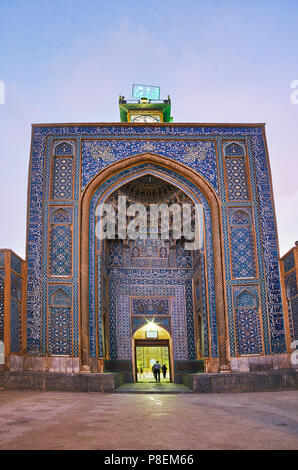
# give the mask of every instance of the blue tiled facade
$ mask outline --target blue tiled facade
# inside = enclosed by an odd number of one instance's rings
[[[265,147],[263,126],[147,125],[98,125],[37,126],[33,127],[30,179],[28,230],[27,350],[30,355],[44,356],[48,354],[80,356],[80,319],[79,292],[81,269],[79,248],[81,235],[89,239],[89,357],[104,357],[104,343],[102,335],[102,286],[98,281],[105,271],[108,278],[109,302],[109,352],[112,359],[131,359],[131,334],[142,324],[141,313],[146,298],[151,297],[151,303],[146,306],[172,335],[174,356],[180,360],[193,360],[197,358],[195,333],[192,270],[187,254],[177,252],[175,269],[164,266],[152,266],[145,270],[139,265],[126,263],[125,254],[114,247],[109,253],[109,264],[99,253],[95,238],[95,210],[102,197],[106,198],[125,181],[130,181],[143,174],[150,174],[169,181],[202,205],[204,213],[204,245],[202,249],[203,262],[201,266],[203,283],[201,295],[204,326],[205,358],[218,358],[218,339],[212,228],[212,215],[206,195],[191,182],[177,172],[167,168],[167,161],[174,161],[196,171],[198,179],[203,178],[218,197],[221,213],[229,348],[231,357],[262,354],[268,355],[286,352],[286,346],[278,262],[278,252],[269,167]],[[81,199],[91,181],[104,169],[129,157],[148,153],[164,158],[163,167],[147,163],[134,167],[123,167],[120,173],[112,175],[93,193],[89,214],[89,234],[80,234]],[[51,302],[50,291],[54,287],[67,295],[62,305]],[[131,309],[138,309],[139,315],[131,315]]]
[[[23,324],[25,307],[24,297],[25,285],[25,276],[24,261],[10,250],[6,249],[0,251],[0,341],[3,341],[5,346],[5,353],[10,354],[22,354],[24,349],[24,339],[25,333]]]

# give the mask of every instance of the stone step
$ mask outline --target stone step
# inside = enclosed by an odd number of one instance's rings
[[[169,383],[125,383],[120,386],[114,390],[114,393],[139,394],[188,394],[194,392],[190,388],[183,384]]]

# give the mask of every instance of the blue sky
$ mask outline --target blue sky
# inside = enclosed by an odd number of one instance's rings
[[[118,102],[119,93],[130,97],[132,83],[160,84],[162,97],[170,94],[172,101],[172,113],[176,122],[265,122],[271,163],[281,255],[290,249],[298,238],[298,196],[297,173],[298,143],[298,105],[290,104],[291,82],[298,79],[298,2],[294,0],[227,1],[223,0],[164,0],[143,2],[132,0],[0,0],[0,79],[6,84],[6,103],[0,106],[0,221],[0,247],[12,249],[21,255],[25,255],[27,176],[30,143],[31,123],[58,122],[82,122],[119,121]]]

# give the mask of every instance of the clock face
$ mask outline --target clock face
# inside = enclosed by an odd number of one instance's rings
[[[131,115],[131,122],[142,123],[156,123],[161,121],[160,115],[156,115],[148,114],[149,115],[144,114],[140,114],[138,115]]]

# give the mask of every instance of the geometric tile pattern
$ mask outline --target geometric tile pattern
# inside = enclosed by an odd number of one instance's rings
[[[259,317],[256,309],[242,308],[241,310],[240,308],[236,310],[236,326],[237,348],[239,355],[260,354],[261,352],[260,332],[260,328]]]
[[[12,297],[11,300],[10,305],[11,309],[10,320],[11,321],[10,328],[11,333],[10,338],[10,351],[13,353],[17,353],[21,352],[21,306],[20,302],[19,302]]]
[[[71,342],[71,338],[70,319],[71,311],[70,307],[50,307],[49,332],[49,353],[52,355],[67,355],[71,354],[70,346]]]
[[[64,142],[59,144],[55,147],[55,153],[54,151],[55,156],[66,156],[73,155],[74,150],[72,145],[69,143]]]
[[[285,273],[286,273],[295,267],[295,264],[294,253],[295,252],[291,251],[288,256],[287,256],[283,259],[284,269]]]
[[[1,272],[0,275],[0,340],[4,341],[4,285],[5,285],[4,281],[4,277]]]
[[[173,249],[169,250],[164,241],[158,239],[156,240],[146,239],[142,240],[139,239],[135,240],[129,240],[128,245],[124,250],[124,259],[121,260],[122,266],[139,267],[165,268],[170,267],[176,267],[175,260],[173,256]],[[119,249],[119,256],[123,257],[123,249]]]
[[[71,294],[71,289],[69,286],[59,285],[50,285],[48,292],[49,311],[48,328],[48,340],[49,344],[48,347],[49,353],[53,355],[67,355],[71,354],[71,346],[72,342],[71,333],[71,307],[72,303]]]
[[[11,298],[10,305],[11,309],[10,324],[10,351],[16,353],[21,352],[22,344],[22,322],[21,311],[22,289],[22,279],[12,272],[11,275]]]
[[[285,276],[285,285],[286,289],[287,299],[291,299],[297,295],[297,285],[296,272],[294,271],[292,271],[289,275]]]
[[[50,305],[61,306],[71,306],[71,300],[70,296],[66,291],[65,293],[65,288],[64,286],[57,288],[57,286],[54,287],[55,291],[51,294],[50,299]]]
[[[284,280],[287,300],[288,308],[291,342],[298,340],[298,293],[297,282],[296,269],[284,276]],[[285,270],[287,265],[287,272],[293,268],[293,260],[294,262],[294,268],[295,268],[294,253],[294,249],[289,253],[292,254],[292,260],[289,255],[283,260],[285,268]]]
[[[166,315],[170,315],[169,306],[169,299],[145,299],[133,298],[132,303],[132,314],[135,315],[162,315],[160,314]]]
[[[211,185],[218,191],[218,182],[216,168],[215,149],[214,142],[198,139],[189,142],[185,141],[167,140],[150,140],[150,143],[143,140],[126,139],[122,140],[86,140],[82,142],[82,160],[83,164],[82,173],[82,189],[85,188],[89,180],[103,168],[118,160],[134,155],[141,154],[145,152],[155,153],[181,162],[194,169],[204,176]]]
[[[236,201],[243,200],[245,201],[249,199],[246,171],[245,166],[245,162],[244,158],[239,158],[235,159],[231,158],[225,158],[226,164],[227,180],[229,201]]]
[[[15,271],[17,273],[21,275],[22,273],[22,263],[21,259],[16,256],[12,253],[11,256],[11,269]]]
[[[50,257],[49,261],[50,265],[50,273],[56,276],[67,275],[71,275],[72,263],[72,238],[71,227],[68,225],[52,225],[50,237]]]
[[[298,340],[298,298],[297,296],[290,301],[292,318],[292,330],[293,328],[292,335],[292,340]]]
[[[109,313],[110,325],[110,356],[114,359],[132,359],[131,342],[131,311],[130,313],[131,297],[137,295],[150,296],[151,299],[154,295],[158,300],[167,296],[171,297],[171,303],[172,307],[171,312],[172,333],[171,334],[173,340],[174,354],[174,360],[188,359],[186,312],[185,289],[183,285],[177,286],[137,285],[122,285],[110,278],[109,287],[110,285],[110,309]],[[155,316],[150,314],[146,319],[151,320]],[[114,298],[117,298],[117,302],[115,302]],[[116,296],[112,294],[116,292]]]
[[[50,207],[50,222],[53,224],[68,223],[72,223],[72,213],[71,209],[65,207],[61,207],[53,206],[55,207]]]
[[[239,208],[229,208],[229,222],[231,226],[247,226],[252,225],[252,221],[251,208],[250,208],[245,207],[241,208],[237,207]]]
[[[192,277],[192,270],[188,268],[180,268],[176,270],[170,269],[163,269],[159,264],[158,269],[146,269],[141,271],[142,275],[136,274],[141,272],[136,269],[124,269],[121,272],[121,279],[130,284],[134,281],[138,284],[150,284],[154,283],[171,284],[178,281],[184,283],[186,290],[186,296],[185,300],[187,307],[187,342],[184,347],[188,348],[186,355],[190,359],[195,358],[194,325],[192,298],[192,287],[190,283],[186,283],[186,279]],[[211,341],[211,351],[212,357],[218,357],[217,332],[214,283],[213,266],[212,243],[211,230],[206,231],[207,259],[207,268],[209,299],[208,300]],[[113,190],[117,189],[114,183],[128,176],[133,180],[136,167],[131,170],[125,170],[121,175],[113,176],[102,185],[97,191],[93,197],[90,208],[89,241],[89,246],[94,246],[95,242],[95,218],[91,215],[95,213],[100,194],[104,193],[107,198],[112,191],[111,188],[113,184]],[[95,311],[96,311],[94,291],[95,291],[94,282],[95,265],[93,259],[93,250],[90,251],[89,280],[89,301],[90,341],[90,354],[93,358],[96,353],[96,339],[94,335],[96,320]],[[200,204],[203,204],[206,222],[210,228],[211,221],[209,207],[204,197],[194,184],[190,188],[198,192]],[[161,170],[158,167],[158,174],[155,166],[146,164],[137,168],[138,172],[138,177],[142,176],[143,167],[148,175],[148,168],[150,168],[150,174],[160,177]],[[117,339],[110,334],[110,353],[117,357]],[[145,255],[148,247],[147,254],[154,255],[154,251],[157,247],[147,245],[149,247],[144,246],[137,254]],[[134,256],[127,257],[127,251],[125,248],[125,265],[138,258]],[[167,181],[168,176],[172,176],[173,172],[167,169],[163,169],[164,176],[161,178]],[[176,267],[176,262],[171,253],[168,255],[169,265]],[[110,316],[110,332],[116,329],[116,325]],[[110,281],[113,274],[118,272],[113,266],[109,269]],[[113,294],[110,293],[110,300],[118,297],[115,288]],[[185,179],[182,176],[180,181],[184,183],[183,191],[188,194],[185,184]],[[176,185],[179,189],[179,175],[173,173],[176,179]],[[98,349],[100,352],[101,337],[98,340]],[[109,282],[110,289],[113,289],[113,283]],[[132,255],[137,253],[134,247]],[[181,255],[182,267],[183,265],[183,256]],[[126,271],[127,276],[123,277]],[[141,279],[134,279],[141,276]]]
[[[234,278],[238,278],[255,277],[255,269],[254,256],[253,243],[252,236],[250,228],[246,227],[233,227],[230,229],[231,243],[232,269]]]
[[[66,157],[64,158],[53,158],[53,172],[52,195],[52,199],[73,199],[73,157]]]
[[[217,191],[222,201],[223,231],[226,256],[225,260],[231,353],[235,350],[232,292],[232,285],[259,283],[265,354],[285,352],[285,339],[279,275],[277,240],[270,177],[262,127],[194,126],[190,125],[156,126],[107,126],[95,125],[85,126],[67,125],[62,126],[34,127],[33,132],[32,153],[30,166],[31,176],[29,192],[28,265],[27,346],[30,354],[40,354],[45,348],[45,338],[43,331],[47,309],[45,297],[42,292],[47,282],[47,240],[48,218],[47,205],[50,200],[50,177],[52,164],[51,145],[58,139],[70,138],[75,144],[78,157],[82,149],[82,172],[80,158],[73,162],[74,189],[74,233],[73,276],[70,280],[73,288],[74,328],[72,338],[77,346],[79,341],[78,318],[78,286],[79,278],[78,261],[79,193],[86,185],[101,169],[111,164],[110,155],[114,161],[136,154],[149,151],[181,162],[200,173]],[[226,206],[227,200],[224,178],[224,163],[222,153],[222,143],[235,138],[246,142],[251,180],[252,200],[247,196],[248,190],[243,189],[243,199],[230,199],[232,206],[237,200],[253,207],[253,229],[256,234],[256,253],[259,270],[259,279],[239,279],[233,280],[230,274],[229,248],[229,229]],[[213,261],[212,244],[207,240],[206,284],[213,292],[211,269]],[[106,149],[105,153],[94,155],[85,146],[83,138],[103,144],[99,151]],[[211,294],[211,301],[209,295],[210,335],[212,339],[216,328],[216,321],[213,317],[214,308]],[[203,149],[206,156],[200,157],[200,151],[195,148],[198,142],[203,142]],[[236,192],[239,188],[232,188],[228,184],[228,196],[232,192],[237,198]],[[210,355],[216,358],[216,350],[212,351],[212,340]],[[206,221],[206,237],[211,224]],[[91,259],[91,275],[95,273]],[[93,319],[92,304],[90,322]],[[79,353],[76,345],[76,356]],[[239,159],[230,157],[232,161]],[[179,181],[179,175],[174,177]]]
[[[261,354],[261,334],[258,310],[259,301],[257,291],[251,288],[245,288],[241,287],[239,288],[234,288],[235,323],[236,330],[237,350],[239,355]]]
[[[119,244],[116,244],[110,248],[109,249],[108,257],[108,262],[109,266],[114,267],[122,267],[123,265],[123,247],[119,246]]]
[[[226,156],[240,156],[244,155],[244,151],[242,146],[238,144],[234,143],[230,143],[229,145],[225,146],[224,152]]]
[[[22,280],[20,277],[13,273],[11,273],[11,294],[15,299],[20,300],[22,299]]]
[[[177,245],[176,252],[176,264],[177,268],[183,267],[186,268],[192,268],[192,259],[191,252],[186,250],[181,246]]]
[[[158,325],[163,328],[171,334],[171,318],[169,317],[161,317],[155,316],[154,319],[154,323]],[[142,317],[132,317],[131,320],[131,329],[133,335],[137,330],[146,325],[146,321],[147,320]]]

